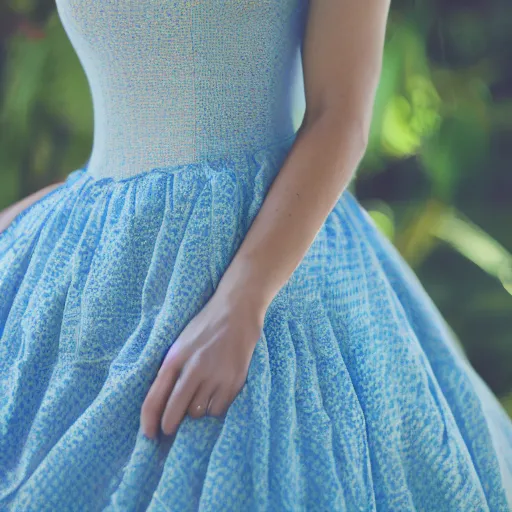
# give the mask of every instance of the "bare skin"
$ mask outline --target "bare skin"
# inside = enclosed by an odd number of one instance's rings
[[[48,186],[30,195],[8,207],[0,212],[0,233],[2,233],[11,223],[17,215],[50,192],[52,190],[62,184],[62,181]]]
[[[142,405],[141,426],[144,434],[151,438],[157,437],[160,426],[165,434],[175,434],[185,414],[195,418],[203,416],[210,403],[209,416],[224,416],[246,381],[250,361],[260,335],[266,310],[273,298],[290,277],[305,255],[323,224],[352,177],[366,149],[376,89],[380,75],[385,33],[390,0],[311,0],[302,57],[305,82],[306,114],[299,133],[244,240],[206,306],[185,328],[171,347]]]
[[[197,419],[207,413],[212,416],[224,416],[246,381],[249,365],[257,342],[261,335],[264,317],[270,303],[301,262],[332,209],[352,178],[366,148],[375,94],[381,70],[384,39],[390,0],[311,0],[302,55],[306,98],[306,112],[299,133],[244,240],[206,306],[192,319],[172,345],[142,405],[140,421],[142,431],[147,437],[155,438],[161,429],[165,435],[175,434],[186,413]]]

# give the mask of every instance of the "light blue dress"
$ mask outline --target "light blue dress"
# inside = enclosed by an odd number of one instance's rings
[[[70,173],[66,182],[18,216],[0,239],[0,511],[30,512],[145,511],[351,511],[505,512],[510,509],[512,482],[512,423],[494,396],[460,352],[438,311],[391,244],[382,236],[353,196],[344,191],[299,266],[269,306],[245,384],[224,417],[185,418],[176,434],[149,441],[139,430],[140,407],[172,342],[208,301],[250,226],[295,139],[293,108],[303,85],[299,59],[309,0],[57,0],[59,15],[89,77],[95,114],[94,147],[87,165]]]

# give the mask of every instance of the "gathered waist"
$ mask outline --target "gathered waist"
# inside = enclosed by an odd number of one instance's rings
[[[63,188],[72,189],[86,195],[95,200],[104,195],[128,196],[132,194],[136,196],[147,196],[149,201],[156,190],[166,187],[172,191],[173,199],[181,204],[193,199],[191,191],[207,187],[221,191],[225,195],[237,195],[242,197],[242,202],[247,203],[253,201],[260,203],[281,168],[299,132],[295,132],[287,137],[253,151],[242,148],[238,151],[230,152],[218,158],[204,158],[198,161],[180,164],[165,165],[148,169],[141,169],[135,174],[124,177],[119,175],[114,168],[108,176],[95,176],[90,167],[90,162],[72,172],[67,176]]]
[[[153,171],[169,173],[198,172],[216,172],[239,168],[241,173],[248,163],[258,165],[258,160],[262,161],[273,153],[282,153],[283,149],[290,147],[296,137],[297,132],[291,129],[286,131],[286,135],[266,138],[258,137],[253,140],[240,141],[235,138],[226,137],[202,146],[184,146],[177,143],[173,144],[169,139],[164,137],[161,141],[156,135],[145,141],[139,141],[140,147],[133,146],[128,149],[124,143],[122,147],[116,147],[115,142],[107,146],[107,142],[95,143],[90,159],[84,167],[92,178],[98,180],[107,178],[119,181],[132,178]]]

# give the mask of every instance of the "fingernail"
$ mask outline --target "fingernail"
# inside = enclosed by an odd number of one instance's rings
[[[142,436],[147,439],[152,439],[150,435],[148,435],[145,425],[142,422],[140,425],[140,431]]]

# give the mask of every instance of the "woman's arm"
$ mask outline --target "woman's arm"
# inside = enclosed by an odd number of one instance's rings
[[[224,415],[246,381],[254,349],[260,337],[266,310],[273,297],[286,282],[302,259],[331,210],[352,176],[365,150],[375,92],[379,77],[389,0],[311,0],[303,55],[306,93],[306,115],[298,136],[241,245],[208,303],[186,326],[170,347],[141,408],[141,429],[150,439],[157,435],[160,425],[164,434],[174,434],[186,412],[193,417],[201,417],[206,410],[212,416]]]
[[[353,176],[366,148],[375,95],[380,75],[386,26],[390,0],[310,0],[309,12],[302,54],[305,84],[306,108],[304,119],[296,139],[289,152],[243,242],[223,276],[215,293],[235,302],[246,297],[248,293],[263,315],[273,298],[290,277],[305,255],[330,212]]]
[[[48,186],[32,194],[8,207],[0,212],[0,234],[8,227],[15,217],[35,202],[37,201],[47,194],[56,187],[62,184],[62,181]]]

